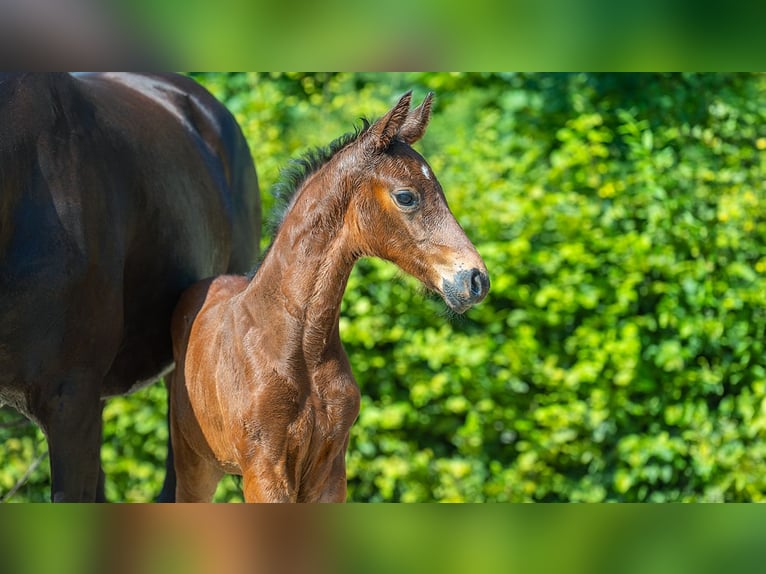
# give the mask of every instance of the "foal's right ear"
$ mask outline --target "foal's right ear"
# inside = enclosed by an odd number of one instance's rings
[[[369,146],[375,151],[381,151],[386,149],[397,135],[402,126],[407,119],[409,111],[412,93],[410,91],[403,95],[394,107],[382,117],[375,122],[367,131],[364,136],[365,140],[365,146]]]

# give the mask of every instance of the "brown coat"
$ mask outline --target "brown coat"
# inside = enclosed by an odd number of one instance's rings
[[[338,324],[342,297],[353,265],[362,256],[377,256],[391,261],[441,294],[452,309],[459,313],[485,297],[490,283],[482,260],[450,212],[440,186],[424,159],[410,147],[424,132],[430,113],[430,94],[421,106],[409,112],[410,97],[407,93],[389,113],[336,150],[327,160],[304,175],[270,250],[254,277],[223,276],[198,284],[185,293],[175,313],[172,327],[177,368],[171,391],[171,429],[178,481],[177,501],[209,501],[223,473],[243,474],[246,501],[344,501],[346,497],[345,455],[351,426],[358,413],[360,394],[340,340]]]

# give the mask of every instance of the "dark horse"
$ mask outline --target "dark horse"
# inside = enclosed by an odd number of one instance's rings
[[[13,406],[41,426],[49,443],[53,501],[93,501],[99,489],[102,398],[129,392],[157,379],[173,366],[169,319],[182,291],[196,281],[215,274],[248,271],[257,257],[260,228],[260,200],[255,170],[245,139],[232,115],[204,89],[189,78],[170,75],[100,74],[73,76],[65,74],[16,74],[0,76],[0,402]]]
[[[338,333],[341,302],[351,269],[360,257],[375,256],[391,261],[440,294],[451,309],[460,314],[486,296],[490,283],[483,261],[448,208],[442,188],[425,160],[410,146],[423,136],[430,116],[431,95],[412,111],[408,93],[384,117],[305,161],[294,185],[292,200],[267,255],[252,279],[228,274],[196,284],[184,294],[174,314],[172,328],[176,368],[171,384],[171,434],[175,458],[178,501],[209,501],[224,473],[242,474],[246,501],[344,501],[346,497],[345,455],[351,426],[358,414],[360,395]]]

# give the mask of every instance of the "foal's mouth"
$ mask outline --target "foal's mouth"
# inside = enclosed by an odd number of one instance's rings
[[[484,299],[489,291],[490,283],[488,274],[484,271],[474,268],[475,269],[461,271],[454,275],[451,280],[443,279],[442,284],[441,293],[444,300],[454,313],[462,314],[472,306],[478,303]]]

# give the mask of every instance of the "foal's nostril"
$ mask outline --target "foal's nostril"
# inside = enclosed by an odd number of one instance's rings
[[[485,297],[489,288],[489,281],[487,275],[477,269],[473,269],[470,274],[469,283],[469,288],[471,296],[474,301],[479,301]]]
[[[470,282],[470,289],[471,293],[475,298],[481,295],[483,288],[482,280],[482,276],[481,272],[476,269],[471,271]]]

